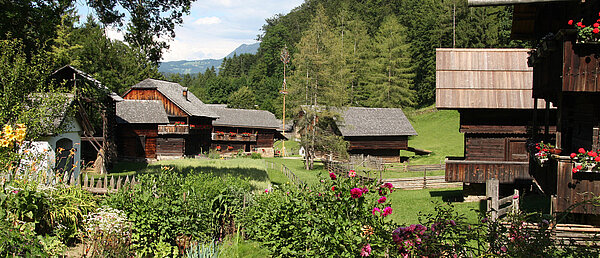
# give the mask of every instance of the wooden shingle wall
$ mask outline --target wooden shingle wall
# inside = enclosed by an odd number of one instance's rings
[[[436,108],[447,108],[451,109],[470,108],[522,109],[533,109],[532,87],[533,83],[533,69],[527,66],[528,49],[437,49],[436,60]],[[540,101],[538,105],[543,108],[544,103]]]

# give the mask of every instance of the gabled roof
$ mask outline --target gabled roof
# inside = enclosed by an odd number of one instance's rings
[[[214,118],[218,118],[218,115],[212,111],[200,100],[192,93],[188,91],[187,99],[183,96],[184,87],[177,83],[170,82],[152,79],[145,79],[132,87],[126,94],[133,89],[155,89],[165,96],[168,99],[190,116],[196,116]]]
[[[281,126],[274,115],[270,111],[260,110],[238,109],[227,108],[223,105],[215,104],[206,105],[220,117],[217,120],[213,121],[213,126],[243,127],[250,128],[254,128],[277,129]]]
[[[82,78],[88,81],[97,87],[98,89],[106,91],[109,97],[116,101],[120,101],[123,100],[119,95],[111,91],[99,81],[94,78],[90,75],[80,70],[69,65],[66,65],[53,72],[51,76],[54,78],[61,78],[71,80],[73,79],[68,77],[72,74],[77,74]]]
[[[168,124],[169,120],[163,105],[161,101],[157,100],[125,100],[116,103],[116,110],[117,122],[122,124],[126,123],[135,124],[145,123],[146,124]]]
[[[534,100],[532,96],[533,86],[533,68],[527,66],[528,49],[436,49],[436,108],[449,109],[534,109]],[[538,106],[545,106],[544,100],[538,100]]]
[[[337,123],[339,129],[343,137],[354,136],[407,136],[418,135],[403,112],[400,108],[376,108],[350,107],[342,111],[341,113],[343,120]]]

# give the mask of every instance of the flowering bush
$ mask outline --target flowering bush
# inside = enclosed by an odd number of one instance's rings
[[[583,24],[583,19],[578,22],[573,21],[575,20],[570,20],[568,21],[568,25],[574,26],[574,27],[577,31],[579,41],[586,42],[592,41],[596,42],[600,40],[600,19],[599,17],[598,19],[590,26],[586,26],[588,25]],[[599,12],[599,16],[600,17],[600,14]]]
[[[595,168],[597,168],[600,163],[600,158],[599,154],[600,150],[591,150],[587,151],[583,148],[579,148],[577,153],[571,153],[570,156],[572,160],[573,160],[575,164],[572,170],[573,174],[583,170],[592,170]]]
[[[536,143],[535,148],[537,152],[534,155],[537,161],[540,165],[543,165],[548,159],[550,154],[550,150],[555,148],[554,147],[553,145],[549,143],[544,143],[543,141],[539,143]]]
[[[85,256],[98,257],[127,257],[131,255],[130,247],[131,237],[131,232],[132,226],[124,212],[119,210],[108,207],[98,208],[96,212],[86,215],[84,232],[82,234],[85,240],[86,252]]]
[[[390,233],[394,227],[390,219],[385,217],[393,213],[389,200],[386,196],[391,192],[390,185],[380,185],[375,182],[361,183],[361,179],[354,177],[338,177],[334,174],[329,174],[329,179],[321,178],[320,183],[313,188],[284,185],[279,188],[275,187],[267,193],[259,194],[254,197],[251,205],[247,208],[242,221],[246,235],[250,238],[261,242],[270,249],[274,256],[301,256],[332,257],[374,256],[379,257],[395,253]]]

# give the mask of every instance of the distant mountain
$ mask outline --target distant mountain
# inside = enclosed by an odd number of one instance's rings
[[[200,72],[204,72],[208,69],[214,66],[217,72],[219,71],[219,67],[221,66],[223,59],[204,59],[200,60],[195,60],[187,61],[189,60],[173,61],[165,62],[161,63],[158,69],[160,73],[167,74],[171,73],[190,74],[195,74]],[[256,54],[261,43],[259,42],[252,44],[243,44],[231,52],[226,58],[231,58],[235,54],[239,55],[245,53]]]
[[[234,54],[238,54],[237,55],[249,53],[250,54],[256,54],[260,45],[260,42],[256,42],[258,43],[250,44],[242,44],[228,55],[227,54],[226,58],[230,58],[233,57]]]

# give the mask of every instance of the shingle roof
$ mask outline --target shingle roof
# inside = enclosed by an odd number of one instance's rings
[[[117,123],[126,123],[137,124],[141,123],[158,124],[165,124],[169,123],[167,115],[163,106],[162,102],[158,100],[125,100],[116,103],[116,107]]]
[[[90,75],[74,67],[69,65],[65,65],[52,73],[53,78],[54,77],[61,77],[66,78],[67,74],[69,73],[73,73],[77,74],[86,80],[90,82],[96,86],[99,89],[107,91],[108,96],[114,100],[119,101],[123,100],[119,95],[111,91],[99,81],[94,78]]]
[[[259,110],[237,109],[227,108],[222,105],[218,105],[208,104],[207,106],[219,116],[218,120],[213,121],[213,126],[225,126],[238,127],[261,128],[276,129],[280,127],[280,125],[274,115],[268,111],[263,110]]]
[[[192,93],[188,91],[187,101],[183,94],[184,87],[176,83],[152,79],[145,79],[132,87],[132,88],[143,89],[156,89],[167,98],[189,115],[192,116],[197,116],[213,118],[218,118],[218,115],[212,111],[200,100]]]
[[[403,112],[400,108],[376,108],[350,107],[341,112],[343,121],[338,122],[338,127],[343,136],[406,136],[417,135],[417,133],[412,126]]]

